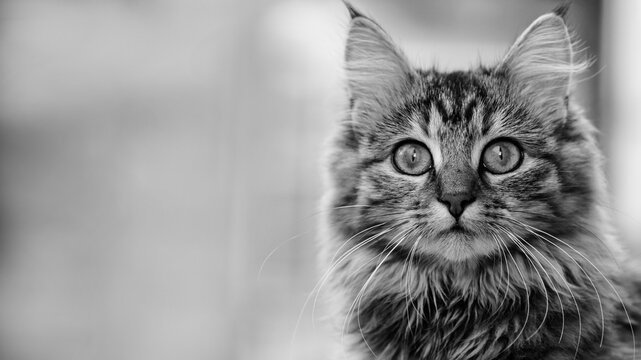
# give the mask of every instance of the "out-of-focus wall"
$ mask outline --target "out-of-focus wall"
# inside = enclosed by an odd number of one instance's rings
[[[604,142],[609,155],[606,160],[613,195],[612,214],[620,236],[635,249],[636,254],[641,253],[641,142],[639,138],[641,131],[641,42],[638,38],[641,34],[641,2],[633,0],[618,0],[614,1],[604,1],[604,21],[602,43],[602,76],[603,84],[600,94],[600,99],[604,110],[602,118],[604,135]]]
[[[316,0],[190,0],[70,1],[4,0],[0,17],[0,219],[0,358],[28,360],[119,359],[326,359],[328,336],[322,325],[322,303],[313,315],[314,288],[319,277],[315,264],[319,197],[322,193],[322,147],[342,109],[342,49],[348,16],[340,1]],[[499,59],[511,42],[533,19],[557,5],[555,1],[470,0],[429,2],[415,1],[354,1],[359,8],[377,18],[416,63],[458,69]],[[599,53],[599,1],[577,1],[569,17],[595,53]],[[580,94],[596,119],[601,111],[597,76],[583,83]]]
[[[307,336],[291,341],[298,313],[315,280],[315,227],[320,190],[319,167],[320,148],[337,108],[328,100],[338,86],[340,47],[342,12],[339,3],[266,1],[155,0],[149,1],[13,1],[3,1],[0,41],[0,188],[3,226],[0,259],[0,359],[281,359],[291,351],[300,359],[322,358],[322,342]]]

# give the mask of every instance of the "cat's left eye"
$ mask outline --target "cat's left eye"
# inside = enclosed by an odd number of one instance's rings
[[[425,145],[417,141],[406,141],[397,146],[392,158],[395,168],[403,174],[417,176],[426,173],[432,166],[432,158],[431,154]]]
[[[523,159],[523,155],[520,147],[513,141],[509,139],[498,139],[487,145],[483,151],[482,158],[482,162],[485,169],[491,173],[496,174],[504,174],[513,171],[520,166]]]

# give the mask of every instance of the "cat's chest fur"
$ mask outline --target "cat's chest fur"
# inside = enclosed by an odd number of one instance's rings
[[[346,276],[342,279],[355,291],[347,296],[355,300],[351,304],[345,326],[363,359],[426,360],[448,360],[551,359],[592,359],[607,353],[608,348],[599,348],[601,335],[600,328],[602,321],[610,327],[609,309],[604,309],[603,319],[600,312],[600,305],[596,299],[579,299],[561,291],[555,292],[553,284],[546,284],[549,291],[525,288],[516,267],[512,269],[516,276],[508,279],[498,268],[507,264],[469,269],[469,273],[454,274],[443,268],[429,268],[430,264],[390,262],[376,267],[377,277]],[[363,268],[368,266],[365,258],[354,257],[341,271],[352,274],[351,267]],[[370,286],[377,291],[368,292]]]

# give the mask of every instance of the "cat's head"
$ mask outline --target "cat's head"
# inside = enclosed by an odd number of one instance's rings
[[[561,13],[546,14],[535,20],[516,41],[496,66],[447,73],[414,68],[381,27],[374,21],[350,7],[351,18],[345,54],[349,108],[330,161],[332,180],[331,221],[344,236],[353,237],[383,250],[392,248],[458,262],[496,254],[502,248],[546,233],[555,236],[591,227],[600,191],[599,153],[594,143],[592,126],[580,115],[572,104],[571,91],[574,75],[586,66],[579,59]]]

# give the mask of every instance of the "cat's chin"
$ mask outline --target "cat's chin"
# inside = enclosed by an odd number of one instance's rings
[[[489,235],[475,233],[459,225],[454,225],[449,229],[441,232],[430,241],[428,246],[424,249],[432,255],[436,255],[448,261],[457,262],[473,261],[490,255],[499,250],[494,239]]]

